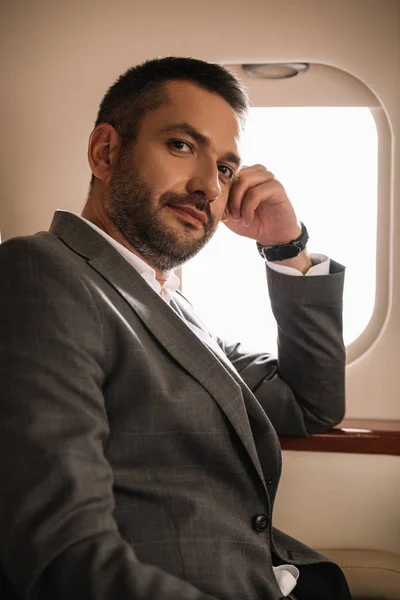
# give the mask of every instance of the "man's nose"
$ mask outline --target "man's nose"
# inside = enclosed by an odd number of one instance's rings
[[[200,194],[210,203],[217,199],[221,195],[221,190],[219,178],[219,173],[217,165],[204,165],[200,168],[196,169],[196,172],[192,174],[187,184],[187,191],[191,194]]]

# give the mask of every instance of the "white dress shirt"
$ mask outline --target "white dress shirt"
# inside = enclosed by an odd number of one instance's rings
[[[106,239],[123,257],[147,282],[168,304],[180,283],[179,279],[172,270],[168,275],[165,284],[161,286],[156,277],[156,271],[142,259],[113,238],[97,226],[80,215],[75,215],[85,222]],[[294,565],[282,565],[277,567],[273,567],[273,571],[281,591],[285,598],[289,595],[296,585],[299,575],[299,571]],[[312,254],[311,258],[313,265],[304,276],[315,276],[329,274],[330,260],[327,256],[320,254]],[[274,270],[290,276],[303,276],[299,270],[272,262],[267,261],[268,267]]]
[[[72,213],[74,214],[90,226],[107,240],[123,257],[147,282],[152,288],[155,291],[169,304],[171,298],[179,286],[180,280],[173,271],[166,273],[167,279],[164,285],[161,285],[156,278],[156,272],[151,266],[138,256],[113,238],[104,231],[90,221],[79,215]]]
[[[173,271],[167,274],[167,278],[166,282],[163,286],[157,281],[155,270],[142,259],[109,235],[97,226],[80,215],[72,213],[85,222],[106,239],[125,259],[147,282],[157,293],[161,295],[168,304],[172,296],[179,286],[180,280]],[[322,254],[312,254],[311,258],[313,265],[307,272],[305,276],[316,276],[329,274],[330,264],[330,259],[326,256]],[[296,276],[304,276],[300,271],[292,267],[281,265],[275,262],[266,261],[269,268],[287,275]]]

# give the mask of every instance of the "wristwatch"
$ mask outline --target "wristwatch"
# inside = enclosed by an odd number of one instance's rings
[[[303,222],[301,222],[302,231],[299,237],[285,244],[277,245],[270,247],[263,247],[256,241],[257,248],[261,256],[269,261],[281,261],[296,257],[305,248],[309,238],[307,230]]]

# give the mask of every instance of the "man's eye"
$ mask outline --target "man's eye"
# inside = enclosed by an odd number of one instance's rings
[[[184,141],[180,140],[172,140],[167,143],[172,147],[172,148],[179,151],[180,152],[186,153],[190,153],[192,152],[192,148],[190,144]]]
[[[229,181],[233,181],[235,178],[235,174],[234,170],[226,165],[219,165],[219,170],[222,174],[223,175],[228,178]]]

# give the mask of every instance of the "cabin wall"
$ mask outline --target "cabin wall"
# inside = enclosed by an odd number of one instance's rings
[[[360,80],[373,92],[384,108],[390,126],[392,150],[391,162],[388,167],[390,215],[390,229],[379,243],[390,243],[389,265],[377,265],[389,271],[388,307],[384,324],[374,344],[348,366],[347,379],[348,417],[400,419],[398,383],[400,316],[400,278],[397,274],[400,255],[400,174],[399,170],[400,108],[399,96],[400,4],[397,0],[261,0],[202,2],[174,1],[132,2],[99,0],[60,2],[52,0],[16,0],[2,6],[0,67],[2,74],[0,105],[2,117],[0,227],[3,239],[48,228],[53,211],[58,207],[80,212],[86,196],[90,174],[86,159],[87,142],[101,98],[107,88],[124,69],[147,58],[165,55],[189,55],[211,61],[233,64],[263,62],[301,61],[325,64],[344,70]],[[399,457],[285,453],[283,479],[276,510],[277,526],[319,547],[366,547],[400,551],[400,538],[394,527],[399,525]],[[363,259],[362,218],[360,214],[360,226],[355,233],[354,251]]]

